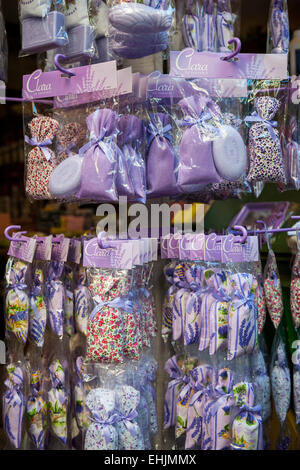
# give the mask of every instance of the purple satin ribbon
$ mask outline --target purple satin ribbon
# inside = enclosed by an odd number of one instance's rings
[[[110,417],[105,419],[101,418],[97,412],[92,412],[93,417],[89,417],[90,421],[99,425],[101,428],[107,444],[112,441],[112,436],[109,430],[108,426],[112,426],[118,422],[118,415],[116,414],[111,415]]]
[[[270,133],[273,140],[276,140],[277,138],[276,134],[275,134],[274,130],[278,125],[277,121],[270,120],[264,119],[258,115],[259,114],[255,111],[250,115],[252,116],[248,116],[243,120],[246,122],[259,122],[262,124],[260,125],[265,125],[268,129]]]
[[[34,147],[40,147],[47,161],[51,161],[52,157],[51,153],[47,147],[52,144],[52,139],[47,139],[39,143],[35,137],[31,138],[25,135],[25,142]]]
[[[255,302],[255,297],[253,293],[246,297],[243,296],[240,291],[238,291],[233,294],[237,297],[238,297],[239,301],[236,301],[235,300],[235,304],[236,308],[240,308],[242,306],[246,304],[249,307],[250,311],[253,307],[254,311],[254,312],[258,310],[257,306]]]
[[[126,428],[130,433],[132,437],[136,437],[137,433],[137,429],[136,428],[132,422],[134,420],[138,417],[138,414],[136,410],[133,410],[127,415],[126,416],[122,414],[118,411],[117,413],[116,422],[123,422]]]
[[[179,400],[182,401],[191,391],[194,388],[195,384],[195,383],[192,377],[184,376],[184,380],[183,381],[186,385],[182,388],[179,394]]]
[[[201,384],[197,383],[199,384],[195,384],[194,388],[195,392],[190,401],[189,405],[192,406],[196,403],[195,402],[199,400],[204,394],[208,394],[210,393],[210,389]]]
[[[48,299],[52,299],[55,293],[58,289],[59,285],[56,280],[50,280],[46,282],[47,294]]]
[[[172,142],[172,136],[170,132],[172,128],[171,124],[169,124],[164,127],[159,128],[155,122],[149,122],[147,129],[148,138],[147,139],[148,146],[149,148],[154,139],[158,136],[164,138],[166,138],[171,144]]]
[[[119,297],[116,298],[112,300],[106,301],[101,301],[97,295],[94,299],[97,303],[94,308],[90,314],[90,319],[93,320],[96,314],[102,310],[103,308],[108,307],[114,308],[126,311],[129,313],[132,313],[133,305],[132,301],[127,298],[123,299]]]
[[[78,153],[80,156],[85,154],[90,148],[98,146],[107,156],[112,162],[114,159],[111,153],[111,149],[109,145],[109,144],[113,142],[113,137],[111,136],[106,136],[106,131],[105,127],[103,127],[99,136],[97,137],[92,138],[89,142],[79,149]]]

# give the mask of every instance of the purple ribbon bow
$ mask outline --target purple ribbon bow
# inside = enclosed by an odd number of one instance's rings
[[[118,422],[118,416],[117,414],[113,414],[108,418],[104,419],[100,417],[100,415],[96,412],[92,412],[93,417],[89,417],[90,421],[99,425],[102,430],[107,444],[112,441],[112,436],[109,430],[108,426],[112,426]]]
[[[136,410],[132,410],[129,414],[125,416],[119,411],[117,412],[116,419],[116,423],[121,422],[123,422],[126,428],[130,433],[132,437],[135,437],[137,434],[137,430],[133,423],[131,422],[134,420],[138,417],[138,414]]]
[[[41,148],[42,151],[47,161],[51,161],[52,157],[51,153],[47,147],[52,144],[52,139],[47,139],[41,142],[38,142],[36,138],[36,137],[29,138],[29,137],[25,135],[25,142],[32,146]]]
[[[278,124],[277,121],[270,120],[264,119],[260,116],[258,114],[255,110],[251,115],[252,116],[247,116],[244,121],[247,122],[260,122],[262,126],[265,125],[268,129],[270,133],[273,140],[275,140],[278,138],[277,137],[274,131],[274,128],[277,128]]]
[[[171,123],[163,127],[158,127],[156,123],[152,122],[149,122],[147,129],[148,138],[147,139],[148,146],[149,148],[151,144],[157,135],[158,136],[166,138],[171,144],[172,142],[172,136],[170,132],[172,129]]]
[[[127,298],[123,299],[123,298],[118,297],[112,300],[106,301],[102,301],[97,295],[94,299],[97,303],[94,308],[90,314],[90,319],[93,320],[96,314],[102,310],[103,308],[108,307],[114,308],[126,311],[129,313],[132,313],[133,305],[132,301]]]

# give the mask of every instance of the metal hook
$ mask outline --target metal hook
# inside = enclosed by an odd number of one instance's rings
[[[21,226],[17,225],[10,225],[4,230],[4,234],[7,240],[8,239],[10,241],[18,242],[22,242],[26,241],[20,238],[14,238],[8,233],[12,230],[20,230],[21,228]],[[24,231],[19,233],[20,236],[27,234],[27,231]]]
[[[71,69],[67,69],[63,67],[60,63],[60,60],[64,61],[65,59],[66,61],[66,56],[62,54],[56,54],[54,58],[54,63],[57,69],[70,77],[77,75],[69,70]]]
[[[98,242],[98,246],[99,244],[100,249],[104,249],[111,248],[111,246],[106,236],[108,234],[104,231],[100,232],[99,232],[97,236]],[[106,240],[108,241],[105,241]]]
[[[242,232],[242,236],[237,240],[236,239],[234,243],[240,243],[242,244],[246,242],[248,235],[248,233],[245,227],[238,225],[237,225],[232,228],[235,230],[240,230],[238,231]]]
[[[242,44],[240,39],[236,37],[234,37],[227,42],[230,44],[235,44],[235,48],[234,52],[233,52],[228,55],[224,57],[221,57],[221,60],[229,61],[234,58],[239,54],[241,50]]]

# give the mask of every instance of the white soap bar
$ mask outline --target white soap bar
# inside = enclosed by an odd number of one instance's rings
[[[45,17],[50,10],[51,4],[51,0],[19,0],[19,5],[20,19],[22,20],[28,17],[41,17],[41,18]]]
[[[238,131],[234,128],[230,126],[222,126],[218,129],[220,130],[220,135],[213,143],[213,155],[215,166],[219,175],[223,178],[231,181],[235,181],[242,177],[246,173],[247,165],[247,156],[246,147],[242,138]]]
[[[50,177],[49,184],[49,189],[51,194],[56,198],[63,199],[69,197],[74,194],[80,185],[81,177],[81,170],[83,158],[76,155],[72,155],[62,162],[55,168]]]

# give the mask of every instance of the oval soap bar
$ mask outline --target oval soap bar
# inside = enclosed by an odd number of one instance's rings
[[[51,175],[49,182],[49,189],[52,195],[57,198],[64,198],[69,197],[75,193],[78,188],[80,184],[81,178],[81,170],[83,158],[76,155],[72,155],[65,160],[60,163],[54,170]]]
[[[220,130],[220,135],[213,143],[213,157],[216,169],[218,173],[221,177],[230,181],[236,181],[246,173],[247,165],[247,154],[246,147],[242,138],[238,131],[234,128],[230,126],[222,126],[218,129]]]

